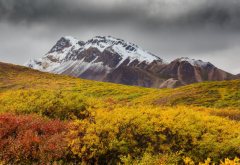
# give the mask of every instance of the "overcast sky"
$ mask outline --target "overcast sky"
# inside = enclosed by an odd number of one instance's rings
[[[67,35],[71,35],[79,40],[86,41],[96,36],[111,36],[123,39],[133,43],[169,62],[177,58],[186,57],[210,62],[219,68],[234,74],[240,73],[240,0],[0,0],[0,61],[10,63],[21,65],[31,59],[41,57],[49,51],[60,38]]]

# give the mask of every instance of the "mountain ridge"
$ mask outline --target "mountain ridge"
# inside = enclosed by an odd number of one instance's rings
[[[24,66],[35,69],[60,74],[65,74],[80,78],[99,81],[116,83],[128,85],[132,85],[155,88],[163,88],[168,87],[173,88],[194,83],[199,83],[205,81],[220,81],[233,79],[237,77],[220,69],[216,68],[213,64],[199,60],[190,59],[186,57],[179,58],[169,63],[157,56],[147,51],[136,45],[114,37],[108,36],[97,36],[91,39],[86,42],[77,40],[76,38],[69,36],[65,36],[60,39],[44,57],[37,59],[33,59],[25,63]]]

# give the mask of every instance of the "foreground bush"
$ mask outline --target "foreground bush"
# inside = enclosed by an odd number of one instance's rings
[[[145,154],[141,157],[133,159],[131,156],[125,156],[121,158],[121,161],[126,165],[170,165],[170,164],[172,165],[179,164],[179,163],[182,159],[179,153],[173,154],[161,154],[153,155],[150,153],[143,153]]]
[[[240,165],[240,159],[236,157],[234,160],[229,160],[231,159],[225,158],[225,160],[223,161],[221,161],[220,165]],[[184,163],[187,165],[195,165],[195,163],[190,159],[192,158],[188,158],[188,157],[184,159]],[[199,165],[207,165],[211,164],[211,163],[211,159],[209,158],[203,163],[199,163]],[[212,163],[214,165],[216,164],[214,163]]]
[[[212,162],[218,164],[226,158],[232,160],[240,155],[240,137],[239,123],[235,121],[215,116],[211,116],[209,112],[201,108],[175,107],[177,108],[165,107],[161,107],[153,108],[152,106],[134,107],[136,106],[128,107],[117,106],[110,108],[100,107],[96,109],[89,109],[90,115],[86,118],[82,120],[75,120],[74,124],[70,124],[57,120],[53,121],[30,115],[26,116],[22,115],[4,114],[0,114],[0,162],[4,161],[8,164],[25,163],[29,164],[34,163],[51,163],[55,162],[62,163],[99,164],[180,164],[184,163],[182,157],[187,157],[191,158],[190,162],[204,162],[207,158],[211,158]]]
[[[165,152],[170,153],[182,152],[181,156],[191,157],[196,162],[202,162],[208,158],[211,158],[213,162],[220,163],[220,160],[227,158],[234,159],[235,155],[239,157],[240,153],[239,147],[240,145],[240,136],[239,123],[228,119],[215,116],[212,116],[207,112],[202,111],[203,108],[196,108],[180,107],[172,108],[168,107],[164,108],[154,108],[143,106],[136,109],[132,107],[127,107],[112,109],[97,109],[90,118],[82,120],[77,120],[75,123],[75,129],[72,129],[71,134],[68,136],[75,139],[68,141],[72,152],[84,161],[82,162],[104,164],[115,164],[123,161],[120,159],[129,155],[133,160],[135,159],[144,156],[145,153],[150,153],[154,155]]]
[[[28,163],[32,163],[34,162],[39,163],[43,163],[63,160],[67,160],[67,144],[65,140],[65,134],[62,133],[67,130],[69,124],[65,122],[58,120],[53,121],[51,120],[48,121],[44,119],[30,115],[27,116],[10,114],[0,114],[0,162],[4,162],[7,164]]]

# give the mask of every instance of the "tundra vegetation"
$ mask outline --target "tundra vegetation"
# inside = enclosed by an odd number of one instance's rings
[[[57,75],[10,64],[0,63],[0,164],[80,164],[84,165],[91,164],[140,164],[144,165],[155,164],[200,164],[204,165],[213,164],[240,164],[238,157],[240,157],[240,90],[240,80],[236,80],[217,82],[206,82],[199,84],[194,84],[174,89],[155,89],[85,80],[63,75]]]

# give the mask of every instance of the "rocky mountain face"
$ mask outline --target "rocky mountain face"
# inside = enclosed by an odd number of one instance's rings
[[[92,80],[116,83],[128,85],[134,85],[155,88],[164,88],[168,87],[173,88],[194,83],[199,83],[205,81],[222,81],[228,79],[233,79],[234,75],[228,73],[217,68],[210,63],[199,60],[195,60],[187,58],[180,58],[168,63],[159,57],[152,54],[146,51],[134,44],[110,36],[106,37],[97,36],[91,39],[86,42],[80,41],[70,36],[62,37],[44,57],[37,59],[33,59],[24,64],[26,66],[38,70],[60,74],[65,74],[80,78]]]
[[[170,77],[176,79],[180,81],[182,85],[188,85],[194,83],[200,83],[204,81],[221,81],[226,80],[233,79],[233,75],[215,67],[214,65],[208,62],[204,62],[200,60],[196,60],[187,58],[180,58],[173,61],[169,64],[162,68],[157,71],[157,73],[159,73],[166,77]]]
[[[235,80],[236,79],[240,79],[240,74],[235,75],[233,76]]]

